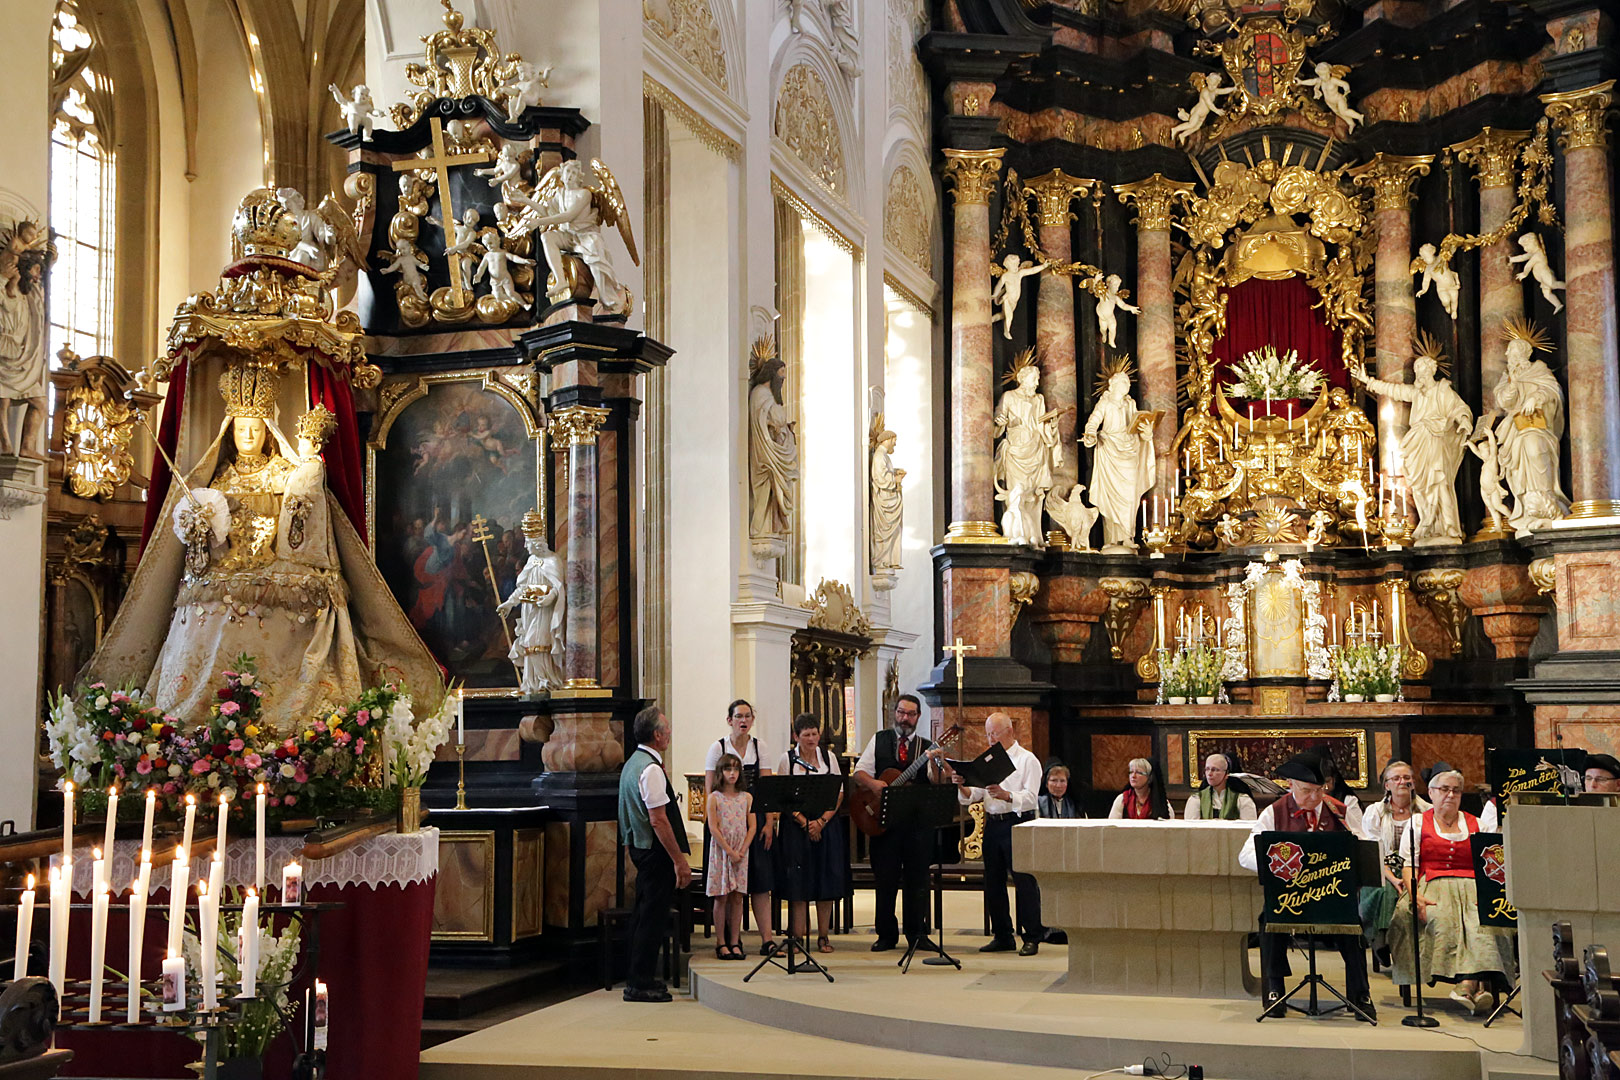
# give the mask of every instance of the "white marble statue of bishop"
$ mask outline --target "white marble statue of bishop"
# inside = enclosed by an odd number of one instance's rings
[[[1560,487],[1560,445],[1566,420],[1564,395],[1555,375],[1544,361],[1531,359],[1535,351],[1551,349],[1545,333],[1520,317],[1507,324],[1506,371],[1495,387],[1495,404],[1507,414],[1495,425],[1501,471],[1514,497],[1510,523],[1520,538],[1563,517],[1569,507],[1569,500]]]
[[[1127,553],[1135,551],[1133,540],[1135,514],[1143,495],[1155,485],[1155,459],[1152,426],[1142,421],[1143,415],[1130,395],[1130,377],[1123,369],[1110,374],[1106,388],[1086,422],[1081,441],[1084,446],[1096,448],[1090,484],[1091,501],[1104,519],[1104,553]]]
[[[994,436],[1004,436],[994,455],[996,499],[1005,503],[1001,529],[1008,542],[1041,547],[1045,539],[1041,524],[1042,504],[1053,483],[1053,470],[1063,462],[1057,424],[1058,410],[1047,411],[1044,396],[1038,392],[1039,370],[1034,363],[1032,350],[1027,350],[1016,359],[1008,377],[1015,385],[1003,394],[994,414]]]
[[[521,694],[528,696],[562,687],[564,679],[562,660],[566,614],[565,585],[561,560],[546,542],[544,516],[531,510],[523,516],[522,527],[529,558],[517,577],[515,589],[496,609],[502,615],[521,604],[517,630],[509,654],[518,671]]]

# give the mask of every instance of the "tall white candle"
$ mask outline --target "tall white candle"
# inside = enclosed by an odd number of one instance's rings
[[[457,738],[458,744],[465,745],[464,724],[464,706],[465,702],[463,689],[458,688],[457,693],[456,712]]]
[[[147,852],[151,848],[155,814],[155,790],[149,787],[146,791],[142,838],[140,851]]]
[[[143,897],[149,897],[150,893],[151,853],[149,849],[143,849],[139,854],[139,862],[137,870],[138,875],[137,882]]]
[[[109,900],[109,895],[105,880],[98,879],[93,886],[90,969],[89,1023],[95,1024],[101,1022],[103,989],[104,985],[106,930]]]
[[[92,894],[99,887],[106,884],[106,867],[102,849],[95,846],[92,850],[92,873],[91,886]]]
[[[170,951],[162,966],[162,1009],[166,1012],[182,1011],[186,1005],[186,980],[184,959],[176,952]]]
[[[65,861],[49,870],[49,880],[51,915],[49,962],[49,977],[56,989],[59,1002],[62,996],[65,984],[65,972],[68,937],[69,906],[71,893],[71,861]]]
[[[192,841],[196,810],[196,801],[194,795],[188,793],[185,798],[186,808],[184,822],[183,838],[181,844],[186,852],[191,852],[193,845]]]
[[[227,797],[221,793],[218,802],[218,812],[216,854],[216,858],[223,858],[227,849],[227,832],[228,810],[229,806]]]
[[[264,889],[265,867],[266,796],[265,784],[258,783],[255,801],[255,818],[256,824],[255,847],[255,867],[254,888],[261,893]]]
[[[185,846],[176,849],[175,859],[171,867],[168,937],[166,951],[172,955],[180,955],[182,932],[184,924],[189,884],[189,864]]]
[[[142,958],[147,900],[147,887],[146,874],[144,873],[133,882],[129,897],[128,976],[128,997],[126,1022],[132,1024],[140,1021],[140,993]],[[146,861],[142,865],[149,868],[150,862]]]
[[[205,882],[198,881],[199,927],[199,980],[201,984],[201,1007],[205,1010],[211,1010],[217,1007],[216,962],[218,943],[218,897],[210,890]]]
[[[282,905],[297,905],[301,903],[302,887],[302,871],[299,863],[291,861],[284,868],[281,899]]]
[[[323,1050],[327,1048],[328,1040],[329,1001],[327,985],[318,978],[315,982],[313,1010],[313,1027],[314,1031],[313,1048]]]
[[[74,784],[70,781],[66,781],[63,788],[64,804],[63,863],[71,862],[73,846],[74,812]]]
[[[209,891],[216,899],[216,905],[223,892],[224,880],[224,859],[217,851],[209,867]]]
[[[108,797],[104,837],[102,848],[106,865],[110,866],[114,853],[117,810],[119,799],[118,789],[115,785],[108,788]]]
[[[29,874],[26,879],[26,885],[21,897],[18,913],[13,980],[20,980],[27,975],[28,957],[31,941],[33,915],[36,901],[35,892],[35,875]]]
[[[258,921],[260,900],[256,890],[249,888],[243,907],[241,927],[241,944],[238,958],[241,975],[241,996],[245,998],[256,998],[256,978],[259,949],[259,928]]]

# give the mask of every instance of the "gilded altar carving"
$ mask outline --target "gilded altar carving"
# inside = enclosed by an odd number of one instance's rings
[[[787,147],[828,190],[842,198],[847,195],[846,166],[839,128],[827,87],[820,74],[808,65],[801,62],[788,70],[778,91],[773,130]]]
[[[1039,579],[1034,573],[1026,571],[1013,571],[1010,576],[1009,592],[1010,609],[1009,624],[1015,623],[1022,609],[1032,603],[1039,590]]]
[[[1293,25],[1296,19],[1264,15],[1234,18],[1229,16],[1225,27],[1212,27],[1216,30],[1231,29],[1224,41],[1205,39],[1195,44],[1195,54],[1219,57],[1234,91],[1208,132],[1210,140],[1219,140],[1241,119],[1254,123],[1272,122],[1290,110],[1314,126],[1330,129],[1336,112],[1353,128],[1354,111],[1332,106],[1343,101],[1342,77],[1346,70],[1330,65],[1318,65],[1316,78],[1301,81],[1298,74],[1304,62],[1306,48],[1322,41],[1327,35],[1321,32],[1307,34]],[[1331,113],[1318,102],[1318,97],[1330,102]],[[1315,88],[1317,94],[1303,92]]]
[[[1134,203],[1138,212],[1136,222],[1139,231],[1166,231],[1170,229],[1172,209],[1177,202],[1189,199],[1194,189],[1191,183],[1168,180],[1161,174],[1155,173],[1150,177],[1124,185],[1116,185],[1114,189],[1122,203]]]
[[[1086,196],[1097,183],[1093,180],[1072,177],[1058,168],[1034,178],[1026,183],[1025,190],[1035,197],[1037,205],[1037,220],[1041,226],[1065,227],[1075,219],[1070,209],[1075,198]]]
[[[862,637],[870,637],[871,628],[867,618],[856,603],[848,585],[834,580],[822,579],[813,594],[804,601],[802,607],[811,612],[808,623],[809,627]]]
[[[583,405],[570,405],[553,411],[549,415],[547,429],[555,447],[595,445],[598,430],[611,414],[609,408]]]
[[[679,55],[723,91],[728,91],[726,55],[714,14],[706,0],[642,0],[644,24],[667,43]]]
[[[396,128],[403,129],[413,124],[433,101],[440,98],[458,99],[479,95],[494,101],[500,101],[507,84],[520,74],[521,56],[516,53],[500,53],[493,30],[481,27],[465,27],[463,15],[452,6],[451,0],[439,0],[445,7],[441,17],[445,28],[421,37],[424,47],[424,62],[406,64],[406,79],[420,89],[410,92],[408,99],[392,106],[388,115]]]
[[[1371,160],[1352,171],[1356,183],[1372,190],[1374,211],[1397,210],[1405,213],[1410,206],[1412,180],[1427,174],[1434,159],[1432,155],[1402,156],[1377,152]]]
[[[944,177],[953,182],[955,198],[958,205],[987,205],[1005,154],[1005,148],[975,151],[943,149],[945,160]]]
[[[1588,148],[1606,150],[1608,143],[1608,114],[1613,101],[1612,91],[1616,81],[1611,79],[1593,86],[1573,91],[1540,95],[1539,99],[1546,105],[1546,116],[1558,128],[1558,143],[1566,152],[1577,149]]]
[[[1468,616],[1468,608],[1458,593],[1465,577],[1462,569],[1430,568],[1418,572],[1413,578],[1411,592],[1424,606],[1432,612],[1448,634],[1451,657],[1460,655],[1462,647],[1462,630]]]
[[[931,274],[933,269],[931,216],[928,211],[931,201],[924,193],[915,173],[909,165],[901,162],[891,173],[887,185],[884,207],[884,234],[886,243],[914,266],[926,274]]]
[[[1123,659],[1123,643],[1150,599],[1151,595],[1148,582],[1143,578],[1100,578],[1099,585],[1109,600],[1101,618],[1109,639],[1111,656],[1116,660]]]
[[[133,475],[134,459],[128,448],[139,420],[139,412],[160,400],[159,396],[139,386],[137,380],[110,357],[94,357],[84,360],[65,348],[60,355],[64,365],[50,375],[57,392],[64,458],[63,467],[68,490],[76,496],[101,500],[111,498]]]
[[[1538,595],[1554,595],[1556,591],[1556,563],[1554,557],[1541,557],[1531,561],[1528,567],[1528,576],[1536,588]]]
[[[1505,131],[1485,126],[1477,136],[1449,147],[1458,159],[1472,166],[1482,189],[1510,186],[1516,180],[1515,169],[1523,143],[1531,135],[1530,131]]]

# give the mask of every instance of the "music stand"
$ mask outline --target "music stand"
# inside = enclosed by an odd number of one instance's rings
[[[1267,921],[1261,928],[1264,933],[1304,935],[1308,960],[1308,974],[1295,986],[1265,1008],[1256,1019],[1261,1021],[1283,1017],[1290,1010],[1312,1017],[1324,1016],[1347,1009],[1359,1019],[1376,1026],[1377,1021],[1320,974],[1316,962],[1317,937],[1327,935],[1360,936],[1364,930],[1360,923],[1288,923]],[[1377,844],[1357,838],[1353,846],[1351,872],[1357,886],[1349,891],[1351,896],[1359,895],[1359,882],[1366,880],[1380,880]],[[1260,833],[1260,837],[1284,835],[1296,843],[1303,837],[1323,837],[1337,835],[1332,833]],[[1319,988],[1330,994],[1340,1003],[1322,1006],[1319,1001]],[[1308,1004],[1304,1006],[1292,1004],[1291,999],[1308,988]]]
[[[959,809],[956,786],[947,784],[919,784],[883,788],[878,819],[885,829],[906,828],[924,829],[934,833],[934,855],[932,871],[942,872],[942,858],[939,850],[937,830],[955,822]],[[924,958],[924,965],[941,966],[948,964],[960,969],[962,964],[945,950],[942,918],[937,946],[926,936],[911,942],[898,964],[906,974],[915,954],[926,941],[928,950],[938,954]]]
[[[786,816],[799,812],[807,818],[816,817],[834,808],[843,789],[844,777],[836,773],[759,776],[750,789],[754,799],[753,808],[756,812],[775,813]],[[791,919],[784,935],[786,947],[766,955],[744,978],[745,983],[767,965],[777,966],[790,975],[811,971],[821,974],[829,982],[834,982],[833,976],[813,958],[807,944],[791,934]],[[803,953],[803,960],[796,959],[796,953]]]

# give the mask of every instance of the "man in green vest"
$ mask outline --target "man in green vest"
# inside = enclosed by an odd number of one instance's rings
[[[629,970],[624,1000],[636,1002],[666,1002],[673,999],[665,983],[655,977],[657,954],[668,924],[675,892],[688,886],[692,878],[684,820],[675,799],[675,792],[664,766],[664,756],[671,743],[670,722],[655,705],[637,713],[631,730],[638,747],[626,760],[620,775],[618,810],[619,834],[637,871],[634,905],[628,931]]]

